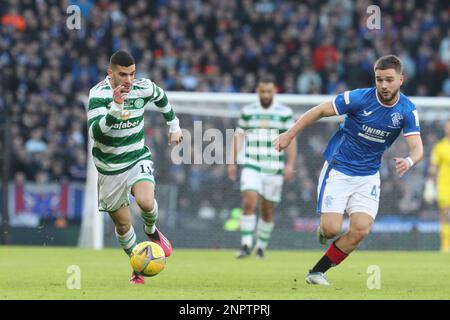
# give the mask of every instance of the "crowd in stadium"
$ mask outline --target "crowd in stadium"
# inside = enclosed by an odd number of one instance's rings
[[[447,1],[365,1],[337,0],[308,1],[252,0],[230,1],[213,0],[97,1],[90,0],[58,1],[12,0],[0,6],[0,79],[1,83],[0,108],[8,107],[12,120],[11,129],[13,161],[12,179],[41,182],[69,180],[83,181],[86,177],[87,141],[86,118],[83,99],[93,85],[104,78],[110,55],[118,49],[126,49],[135,57],[137,64],[137,78],[148,77],[167,91],[228,92],[253,92],[258,78],[267,74],[275,75],[280,93],[335,94],[344,90],[373,85],[373,63],[377,57],[390,53],[397,54],[403,61],[406,80],[402,89],[406,94],[416,96],[450,96],[450,12]],[[147,139],[156,161],[156,178],[161,182],[175,181],[185,188],[201,193],[202,187],[226,180],[224,165],[214,169],[201,165],[187,167],[170,165],[162,116],[160,121],[147,121]],[[318,167],[312,167],[307,157],[318,157],[331,131],[325,135],[321,130],[311,130],[305,152],[300,153],[296,184],[302,187],[285,194],[288,206],[301,199],[309,211],[313,210]],[[398,195],[411,205],[417,192],[410,184],[399,184],[394,175],[386,171],[384,192]],[[369,30],[366,26],[368,15],[366,7],[377,3],[381,9],[381,30]],[[66,24],[68,5],[79,5],[81,14],[81,30],[70,30]],[[225,122],[220,119],[205,119],[218,128],[233,128],[236,122]],[[194,117],[182,115],[180,119],[182,127],[190,129]],[[220,206],[221,196],[217,190],[208,200],[214,206]],[[180,196],[180,206],[189,207],[192,198]],[[391,211],[400,212],[392,206]],[[421,175],[426,170],[417,170]]]

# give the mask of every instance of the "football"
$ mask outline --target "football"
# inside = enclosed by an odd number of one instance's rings
[[[146,241],[138,244],[134,249],[131,256],[130,261],[132,267],[134,271],[144,276],[149,277],[155,276],[161,272],[165,267],[166,262],[166,258],[163,250],[159,244],[150,241]]]

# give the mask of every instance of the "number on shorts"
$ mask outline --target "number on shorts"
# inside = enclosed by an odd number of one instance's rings
[[[140,165],[141,171],[142,174],[149,173],[147,174],[153,175],[152,168],[149,166],[144,167],[144,165]]]
[[[376,185],[374,185],[371,192],[371,195],[375,197],[376,199],[377,195],[377,189]]]

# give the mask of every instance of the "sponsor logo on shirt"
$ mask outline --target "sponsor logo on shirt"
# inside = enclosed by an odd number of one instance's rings
[[[132,122],[128,121],[124,121],[120,123],[116,123],[112,125],[112,128],[115,129],[127,129],[136,127],[140,122],[140,120],[137,120]]]
[[[368,140],[381,143],[385,143],[386,141],[385,139],[392,133],[390,132],[373,128],[363,124],[362,128],[364,131],[364,133],[360,132],[359,131],[358,136],[362,137]]]
[[[369,111],[363,110],[363,116],[370,116],[373,112],[374,111],[367,112]]]

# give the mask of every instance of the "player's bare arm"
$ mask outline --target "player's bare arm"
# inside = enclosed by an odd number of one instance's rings
[[[284,179],[287,183],[288,182],[292,181],[295,171],[295,165],[297,154],[297,147],[296,138],[294,137],[289,145],[286,149],[287,160],[286,163],[284,170]]]
[[[437,194],[436,185],[437,187],[437,180],[436,182],[438,172],[438,168],[435,164],[431,163],[430,164],[428,170],[428,176],[426,181],[424,187],[423,197],[426,203],[431,204],[436,200]]]
[[[312,108],[302,115],[290,129],[280,135],[273,141],[273,145],[276,150],[279,151],[283,150],[288,147],[292,140],[301,132],[307,127],[324,117],[328,117],[336,115],[333,105],[331,101],[329,101]]]
[[[430,179],[434,182],[436,179],[438,171],[438,167],[435,165],[431,163],[430,163],[428,171],[428,179]]]
[[[430,187],[435,187],[437,183],[437,178],[439,171],[439,165],[438,167],[439,160],[436,145],[435,143],[431,152],[429,160],[428,174],[427,181],[425,188]],[[426,201],[430,203],[432,202],[430,201]]]
[[[233,137],[231,144],[229,160],[229,164],[227,168],[229,180],[236,181],[237,177],[237,154],[238,154],[240,150],[245,137],[245,134],[243,130],[238,130]]]
[[[422,140],[420,135],[414,135],[406,137],[409,150],[409,156],[406,158],[394,158],[397,174],[401,177],[414,165],[421,161],[423,157],[423,147]]]

